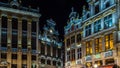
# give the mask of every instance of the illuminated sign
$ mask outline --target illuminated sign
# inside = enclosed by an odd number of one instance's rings
[[[100,54],[96,54],[95,57],[97,59],[101,58],[101,55]]]
[[[109,57],[113,56],[113,51],[107,51],[109,52],[105,52],[104,57]]]
[[[86,56],[85,60],[88,61],[92,60],[92,57],[90,56]]]

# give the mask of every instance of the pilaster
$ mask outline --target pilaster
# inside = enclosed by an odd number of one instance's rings
[[[3,17],[0,17],[0,48],[1,46],[1,31],[2,27],[1,24],[2,26],[1,18]],[[0,51],[0,62],[1,60],[1,49]]]
[[[20,17],[18,20],[18,50],[17,57],[18,55],[17,62],[17,68],[22,68],[22,50],[21,50],[22,48],[21,44],[22,46],[22,21]]]
[[[32,48],[31,43],[31,20],[28,20],[27,27],[27,42],[28,40],[27,45],[28,49],[27,58],[27,68],[31,68],[31,54],[32,50],[31,46]]]
[[[12,17],[10,16],[8,16],[8,20],[7,25],[8,29],[7,27],[7,42],[8,46],[7,44],[8,49],[7,56],[7,62],[9,62],[10,63],[7,68],[11,68],[11,63],[12,65],[11,58],[12,54],[11,49],[12,35],[12,24],[11,20],[12,22]]]

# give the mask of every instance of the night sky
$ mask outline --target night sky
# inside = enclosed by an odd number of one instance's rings
[[[82,10],[82,6],[85,5],[86,5],[86,4],[85,0],[39,0],[38,4],[40,8],[40,12],[42,15],[41,19],[40,17],[40,22],[41,28],[45,22],[46,24],[46,19],[53,18],[53,19],[56,23],[57,25],[56,30],[57,28],[60,34],[60,38],[61,36],[63,40],[64,34],[64,26],[66,25],[68,18],[69,15],[71,11],[71,7],[74,7],[75,11],[77,11],[81,16]]]
[[[69,15],[71,11],[71,7],[74,7],[75,12],[76,10],[81,16],[82,10],[82,6],[85,5],[86,5],[86,4],[85,0],[22,0],[22,5],[26,7],[31,6],[31,8],[35,8],[39,7],[40,11],[40,15],[41,13],[42,15],[40,18],[40,29],[42,29],[43,25],[46,24],[46,20],[51,18],[55,21],[57,26],[56,25],[56,29],[59,31],[60,35],[60,36],[63,40],[64,32],[64,26],[66,25],[68,18]],[[0,0],[6,2],[6,1],[10,1],[8,0]]]

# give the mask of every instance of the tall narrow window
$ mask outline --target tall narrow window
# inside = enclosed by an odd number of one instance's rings
[[[85,29],[85,36],[87,36],[91,35],[91,24],[90,24],[86,26]]]
[[[70,39],[67,39],[67,47],[70,47]]]
[[[111,7],[110,6],[110,2],[109,1],[105,3],[105,8]]]
[[[98,53],[102,51],[102,38],[99,38],[95,39],[95,53]]]
[[[53,47],[53,57],[56,57],[56,49],[57,48]]]
[[[81,34],[78,34],[77,37],[77,43],[80,43],[81,41]]]
[[[27,20],[22,20],[22,47],[23,49],[27,49]]]
[[[51,48],[48,44],[47,46],[47,55],[50,56],[51,56]]]
[[[34,21],[32,21],[31,29],[32,33],[31,34],[32,36],[31,41],[32,49],[36,50],[36,22]]]
[[[12,48],[17,48],[17,44],[18,40],[17,42],[18,38],[18,19],[16,18],[12,18]]]
[[[71,39],[71,44],[75,43],[75,36],[72,36]]]
[[[2,22],[1,28],[2,26],[1,33],[1,47],[7,47],[7,22],[8,24],[7,20],[8,21],[7,17],[3,16],[2,17],[1,21],[2,19],[1,23]]]
[[[100,9],[99,8],[99,4],[95,6],[95,14],[99,13]]]
[[[70,61],[70,51],[68,51],[67,54],[67,61]]]
[[[43,44],[41,44],[41,54],[44,55],[45,53],[45,45]]]
[[[75,59],[75,49],[71,50],[72,55],[71,53],[72,57],[71,55],[72,59],[70,60],[74,61]]]
[[[87,43],[86,41],[86,55],[91,55],[92,53],[92,41],[88,41]]]
[[[81,48],[79,48],[77,49],[78,57],[76,58],[81,59],[82,57],[82,52]]]
[[[101,21],[99,20],[95,22],[94,25],[94,33],[98,32],[99,30],[100,32],[101,26]]]
[[[61,58],[62,52],[61,53],[62,49],[58,49],[58,57]]]
[[[104,19],[104,27],[105,29],[109,28],[113,26],[112,17],[111,13],[110,15],[106,16]]]
[[[113,34],[109,34],[105,36],[105,50],[108,50],[113,49]]]

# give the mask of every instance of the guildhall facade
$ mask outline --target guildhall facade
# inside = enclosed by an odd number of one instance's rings
[[[41,64],[40,63],[41,68],[63,68],[63,55],[62,50],[63,52],[62,46],[62,42],[59,38],[59,34],[55,27],[56,25],[55,21],[52,20],[54,19],[50,19],[46,20],[47,24],[43,27],[43,32],[40,33],[39,38],[39,45],[40,43],[39,48],[40,48],[39,51],[40,49],[39,53],[40,51],[39,57],[40,59],[39,60]]]
[[[120,1],[118,0],[86,0],[87,4],[88,2],[88,6],[86,9],[86,6],[83,6],[82,16],[80,17],[79,18],[79,14],[72,9],[72,11],[69,16],[69,19],[66,26],[64,28],[65,36],[64,34],[65,50],[65,68],[81,68],[83,67],[92,68],[96,65],[98,67],[104,68],[111,67],[114,65],[120,66]]]
[[[9,1],[11,2],[7,3],[0,2],[0,68],[35,68],[39,66],[38,63],[38,56],[37,52],[38,48],[38,30],[39,18],[41,15],[39,13],[39,9],[35,9],[24,7],[22,7],[21,2],[18,2],[18,0],[11,0]]]

